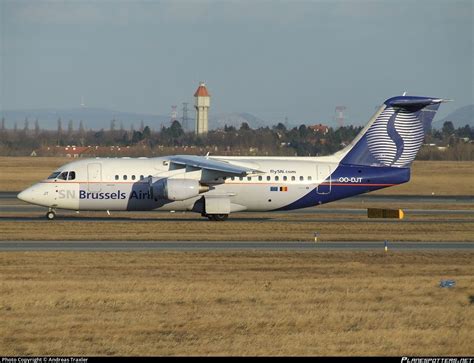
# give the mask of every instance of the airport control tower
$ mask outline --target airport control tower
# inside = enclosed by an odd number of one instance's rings
[[[195,133],[199,135],[202,134],[206,134],[208,131],[208,112],[210,105],[210,96],[208,92],[204,82],[201,82],[199,86],[194,95],[195,99],[196,117]]]

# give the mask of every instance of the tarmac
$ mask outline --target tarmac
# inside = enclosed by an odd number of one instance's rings
[[[0,241],[0,251],[171,251],[335,251],[381,251],[385,249],[384,241],[377,242],[369,241],[325,242],[265,241],[125,241],[12,241]],[[372,219],[348,218],[349,215],[364,215],[368,211],[363,208],[329,208],[313,207],[300,210],[279,212],[247,212],[233,215],[224,223],[255,222],[263,221],[279,223],[292,222],[320,222],[329,223],[336,222],[359,223],[435,223],[445,224],[473,222],[474,209],[404,209],[405,215],[426,215],[421,219]],[[182,217],[183,212],[177,212],[170,218],[170,212],[156,211],[133,212],[133,217],[127,212],[111,212],[110,217],[104,212],[103,217],[96,212],[93,216],[73,211],[57,210],[57,221],[80,222],[122,222],[127,223],[137,221],[155,223],[174,221],[201,221],[205,223],[212,223],[194,213],[186,213],[186,218]],[[27,204],[16,199],[17,192],[0,192],[0,221],[55,223],[45,218],[46,208]],[[447,204],[456,204],[463,203],[474,204],[474,196],[396,196],[363,195],[350,198],[355,202],[384,202],[407,202]],[[474,251],[474,240],[470,242],[400,242],[390,241],[387,247],[389,251],[401,251],[424,250],[440,251],[445,250]],[[442,220],[441,216],[450,214],[451,218]],[[295,214],[292,218],[288,220],[288,213]],[[163,214],[167,214],[166,218],[160,218]],[[301,214],[301,220],[296,217]],[[328,218],[328,214],[335,217]]]
[[[350,200],[364,202],[364,201],[379,202],[401,201],[408,202],[429,202],[452,203],[474,203],[474,196],[470,195],[456,195],[452,196],[440,195],[389,195],[367,194],[362,194],[351,197]],[[16,198],[20,191],[0,191],[0,200],[14,200],[19,202],[20,201]]]
[[[48,208],[29,204],[21,201],[16,198],[18,192],[0,192],[0,220],[37,221],[43,219]],[[371,195],[369,194],[352,197],[344,200],[362,203],[380,202],[385,203],[395,202],[400,203],[406,202],[421,203],[454,204],[474,204],[474,196],[445,196],[391,195],[387,196],[383,195]],[[367,214],[367,210],[363,208],[338,208],[322,206],[314,207],[290,211],[278,211],[268,212],[268,218],[264,218],[259,220],[272,220],[280,222],[284,220],[278,218],[278,214],[314,214],[316,218],[318,214],[353,215],[362,215]],[[105,217],[104,211],[104,218],[95,216],[82,218],[74,211],[57,209],[58,219],[75,220],[108,221],[118,220],[125,221],[132,221],[138,218],[127,218],[127,212],[119,212],[111,211],[112,217]],[[448,209],[404,209],[405,216],[416,215],[445,215],[474,216],[474,209],[460,209],[456,210]],[[144,221],[148,220],[157,222],[159,213],[164,213],[168,214],[171,212],[165,211],[153,211],[133,211],[133,213],[138,213],[143,217],[138,219]],[[21,217],[8,215],[16,213],[42,213],[37,217]],[[230,217],[229,221],[248,220],[252,213],[265,213],[263,212],[244,212],[249,218],[240,218]],[[456,219],[450,219],[450,223],[456,223]],[[338,218],[333,221],[344,221],[344,219]],[[437,220],[424,220],[427,222],[439,221]],[[460,219],[459,222],[466,222],[466,219]],[[369,222],[374,222],[374,219],[370,219]],[[196,214],[197,219],[202,219]],[[178,211],[176,215],[183,213]],[[240,216],[244,215],[240,212]],[[387,222],[386,218],[383,222]]]
[[[208,242],[196,241],[1,241],[0,246],[0,251],[87,251],[335,251],[385,251],[385,245],[383,241],[378,242],[368,241],[328,242],[296,242],[292,241],[284,242],[276,242],[247,241],[243,242],[229,241]],[[424,250],[439,251],[443,250],[458,251],[474,251],[474,242],[388,242],[386,251],[403,251]]]

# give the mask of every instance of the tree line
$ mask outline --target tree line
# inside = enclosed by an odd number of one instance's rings
[[[123,147],[140,147],[138,153],[143,156],[154,156],[169,153],[170,149],[195,148],[209,150],[228,155],[322,156],[334,153],[352,141],[363,127],[346,126],[335,129],[331,127],[310,128],[305,125],[289,128],[281,123],[271,127],[263,127],[253,130],[245,121],[240,127],[226,126],[222,129],[209,131],[206,135],[197,135],[192,132],[185,132],[177,119],[168,126],[164,126],[158,131],[153,130],[142,122],[138,130],[133,129],[125,130],[122,124],[112,119],[109,130],[86,130],[81,120],[77,129],[73,129],[73,122],[69,121],[66,128],[59,118],[56,130],[42,130],[37,119],[31,128],[28,121],[25,120],[23,127],[6,128],[4,118],[0,125],[0,155],[30,155],[33,150],[37,152],[48,147],[74,145],[78,146]],[[425,144],[417,158],[427,160],[474,160],[473,145],[470,141],[474,139],[474,129],[467,125],[456,130],[450,121],[444,123],[441,129],[432,129],[425,139]]]

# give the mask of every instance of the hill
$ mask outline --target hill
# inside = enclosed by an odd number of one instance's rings
[[[474,103],[466,106],[459,108],[449,114],[445,118],[438,120],[433,121],[433,127],[438,129],[442,127],[442,126],[445,121],[452,121],[455,128],[463,127],[467,125],[474,127]]]
[[[247,113],[221,113],[223,114],[210,115],[209,124],[209,129],[222,129],[226,126],[233,126],[240,129],[241,124],[245,122],[252,128],[255,129],[269,125],[265,121],[251,114]]]

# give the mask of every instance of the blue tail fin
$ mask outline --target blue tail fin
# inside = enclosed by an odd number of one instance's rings
[[[341,164],[352,165],[407,167],[412,163],[423,142],[425,133],[431,129],[431,123],[439,106],[443,99],[424,97],[401,96],[387,99],[366,126],[351,144],[336,154],[341,158]]]

